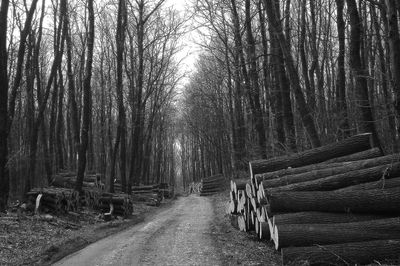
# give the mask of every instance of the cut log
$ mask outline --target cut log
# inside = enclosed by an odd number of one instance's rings
[[[223,187],[223,184],[221,183],[214,183],[212,184],[207,184],[202,186],[202,189],[207,189],[214,188],[219,187],[217,188]]]
[[[260,239],[263,240],[270,240],[270,229],[268,223],[269,222],[259,222],[259,234],[258,234]]]
[[[203,182],[207,182],[211,180],[220,179],[222,177],[223,179],[223,175],[221,174],[216,174],[218,175],[214,175],[207,177],[203,178],[202,181]]]
[[[202,192],[218,192],[223,190],[223,188],[221,187],[211,187],[207,188],[203,188],[199,191]]]
[[[362,160],[378,157],[383,156],[381,149],[377,148],[373,148],[371,149],[352,154],[345,156],[340,157],[331,159],[324,162],[322,163],[331,163],[344,162],[348,162]]]
[[[245,189],[247,197],[251,198],[255,196],[253,193],[253,191],[252,187],[250,183],[247,183],[246,185],[246,189]]]
[[[377,181],[373,182],[364,183],[339,189],[334,191],[352,191],[361,190],[380,189],[384,189],[400,187],[400,177],[395,177],[397,178],[392,178],[388,179],[384,178]]]
[[[244,190],[246,186],[246,184],[249,182],[245,181],[235,181],[235,192],[237,192],[237,190]]]
[[[244,219],[243,215],[239,215],[237,216],[238,220],[238,224],[239,228],[240,231],[244,231],[245,233],[246,229],[246,223]]]
[[[353,171],[382,165],[389,164],[400,161],[400,154],[396,154],[392,155],[384,156],[381,157],[353,162],[353,163],[337,167],[330,167],[299,174],[292,175],[288,175],[273,179],[267,180],[262,181],[263,188],[277,187],[286,185],[291,184],[303,182],[310,181],[330,176],[346,173]]]
[[[234,228],[239,230],[240,228],[239,229],[239,224],[238,220],[239,216],[237,215],[230,215],[230,218],[231,224]]]
[[[400,214],[400,188],[367,190],[339,192],[333,191],[292,192],[283,192],[271,194],[268,199],[269,203],[269,210],[273,213],[311,211],[334,212],[347,212],[358,213],[379,214],[383,213],[396,214]]]
[[[278,249],[291,246],[305,246],[342,243],[366,241],[396,239],[400,239],[400,217],[394,218],[382,219],[359,222],[347,223],[321,224],[283,224],[274,226],[274,238],[275,248]]]
[[[330,159],[347,155],[366,150],[371,149],[371,133],[366,133],[353,136],[342,141],[302,152],[287,156],[277,157],[266,160],[260,160],[249,162],[251,176],[256,174],[269,172],[290,167],[300,167],[306,165],[322,162]]]
[[[236,200],[231,200],[229,203],[229,210],[230,214],[236,214],[238,213],[237,210],[238,201]]]
[[[330,245],[303,247],[296,247],[282,248],[281,253],[282,261],[283,265],[344,265],[367,264],[376,261],[381,262],[388,259],[400,259],[400,240],[377,240],[375,241],[356,242]]]
[[[158,189],[159,188],[159,184],[154,184],[152,185],[135,186],[132,186],[132,191],[150,191],[154,189]]]
[[[210,196],[215,195],[219,193],[219,191],[214,191],[216,192],[200,192],[200,196]]]
[[[373,220],[380,219],[386,219],[389,217],[386,215],[377,215],[361,214],[341,213],[319,212],[296,212],[292,213],[287,213],[274,215],[272,218],[274,227],[285,224],[320,224],[343,223],[356,222]]]
[[[377,181],[382,178],[390,178],[395,177],[400,175],[400,163],[394,163],[392,164],[382,165],[369,168],[356,170],[341,174],[331,176],[309,181],[298,183],[272,188],[266,189],[267,194],[282,191],[322,191],[333,190],[345,187],[362,183]]]
[[[258,188],[258,185],[264,180],[268,180],[278,178],[284,176],[291,175],[295,175],[323,169],[339,167],[352,165],[353,162],[364,161],[371,158],[364,158],[360,157],[360,160],[355,161],[333,162],[325,161],[321,163],[313,164],[295,168],[290,168],[292,167],[271,172],[259,174],[256,174],[252,180],[254,180],[255,187]],[[378,150],[380,152],[379,148],[375,148],[367,151],[374,151]],[[379,156],[374,156],[377,157]]]
[[[255,232],[258,237],[259,235],[260,221],[256,220],[255,223]]]

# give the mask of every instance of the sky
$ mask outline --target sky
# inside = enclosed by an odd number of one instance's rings
[[[177,55],[177,60],[181,61],[181,67],[182,71],[188,71],[190,72],[195,70],[195,63],[199,52],[199,48],[194,41],[197,37],[198,40],[198,33],[194,30],[185,34],[185,36],[181,39],[181,43],[182,47]],[[164,6],[173,6],[176,10],[180,11],[183,16],[190,7],[192,0],[167,0]],[[188,80],[186,77],[181,85],[184,85]],[[188,21],[188,26],[191,26],[192,21]]]

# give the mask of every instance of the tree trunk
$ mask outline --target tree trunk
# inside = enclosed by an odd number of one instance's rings
[[[400,240],[377,240],[373,241],[355,242],[331,245],[303,247],[291,247],[282,249],[281,253],[283,265],[302,265],[306,262],[312,265],[354,265],[367,264],[378,261],[383,261],[386,259],[397,259],[400,252]]]
[[[114,191],[115,167],[116,159],[120,143],[121,143],[120,160],[120,172],[122,188],[122,192],[126,192],[126,117],[124,105],[123,92],[123,78],[122,74],[123,70],[123,57],[125,41],[126,15],[126,5],[124,0],[120,0],[118,6],[117,29],[116,39],[117,55],[117,82],[116,86],[118,106],[118,124],[117,131],[112,158],[111,168],[109,180],[109,191],[113,193]]]
[[[352,171],[379,166],[392,163],[400,160],[400,154],[395,154],[366,160],[356,161],[350,164],[347,164],[343,166],[334,167],[332,168],[327,165],[327,167],[323,169],[315,170],[299,174],[291,175],[286,175],[275,179],[267,180],[262,181],[262,187],[265,188],[283,186],[291,184],[303,182],[310,181],[326,177],[341,174],[346,174]]]
[[[22,71],[25,53],[26,44],[26,40],[31,30],[33,17],[34,15],[38,0],[33,0],[30,8],[27,14],[23,29],[20,34],[19,44],[15,74],[8,104],[8,116],[9,114],[7,130],[9,134],[14,116],[15,112],[15,105],[19,87],[21,83],[22,77]]]
[[[382,150],[378,148],[373,148],[371,149],[359,152],[345,156],[340,157],[331,159],[324,162],[324,163],[328,163],[347,162],[356,161],[374,158],[378,157],[383,156]]]
[[[314,120],[311,114],[309,106],[307,106],[302,90],[299,76],[285,36],[282,29],[282,25],[279,19],[278,10],[273,0],[264,0],[265,7],[269,20],[270,25],[271,25],[278,40],[284,56],[285,62],[286,67],[288,72],[291,85],[296,101],[297,105],[302,121],[303,125],[305,128],[311,143],[314,148],[319,147],[321,144],[315,124]]]
[[[61,23],[64,19],[66,15],[66,11],[65,7],[67,3],[66,0],[61,1],[60,18],[60,22],[58,28],[58,34],[56,46],[57,47],[51,69],[48,81],[45,89],[44,94],[40,100],[37,115],[34,119],[33,128],[29,140],[30,153],[29,154],[29,174],[26,179],[24,190],[24,198],[34,184],[35,180],[37,150],[40,124],[41,125],[44,118],[44,114],[47,106],[47,102],[50,94],[51,87],[54,81],[57,77],[57,71],[62,61],[62,57],[64,45],[65,36],[67,28]],[[35,52],[36,63],[35,67],[38,67],[38,59],[37,61],[39,51],[41,36],[40,32],[38,39]],[[41,24],[43,21],[44,13],[42,10],[41,19]]]
[[[354,242],[380,240],[396,239],[400,238],[400,218],[396,217],[397,218],[381,219],[357,222],[343,223],[317,224],[285,224],[274,226],[274,233],[273,238],[276,250],[291,246],[308,246],[330,244],[334,244]]]
[[[345,223],[367,221],[388,218],[388,216],[377,215],[363,214],[342,213],[320,212],[314,212],[299,212],[278,214],[273,216],[273,225],[280,226],[286,224],[322,224],[341,223]]]
[[[76,95],[75,82],[74,75],[72,67],[72,40],[69,32],[70,28],[69,15],[67,15],[65,23],[67,24],[68,29],[66,35],[67,66],[68,86],[68,100],[70,109],[72,130],[74,142],[75,146],[73,150],[76,152],[79,148],[80,144],[80,121],[78,113],[78,108],[76,99]],[[74,165],[76,162],[76,153],[70,155],[73,159]],[[69,14],[68,12],[67,10],[67,14]],[[68,4],[67,7],[68,9]]]
[[[257,66],[256,43],[253,35],[252,28],[251,17],[250,4],[250,0],[245,1],[246,18],[245,22],[246,26],[247,39],[248,45],[248,57],[250,62],[249,73],[251,88],[250,97],[254,98],[253,99],[254,105],[253,113],[255,121],[255,127],[257,132],[258,138],[258,142],[260,151],[262,158],[266,158],[266,141],[264,119],[264,115],[261,107],[260,98],[260,93],[259,78]]]
[[[388,31],[389,38],[388,38],[390,50],[390,62],[392,77],[393,91],[395,95],[395,106],[397,113],[397,117],[400,117],[400,39],[398,23],[398,19],[396,9],[396,0],[385,0],[388,26],[389,33]],[[399,3],[397,1],[397,7],[399,7]],[[399,132],[399,126],[398,129]]]
[[[315,180],[298,183],[272,188],[267,188],[266,193],[268,194],[281,191],[324,191],[333,190],[349,186],[368,182],[377,181],[381,178],[390,178],[395,177],[400,175],[400,163],[389,164],[381,165],[369,168],[356,170],[321,178]]]
[[[336,101],[337,113],[339,117],[339,137],[344,138],[348,137],[350,133],[350,128],[348,118],[346,98],[346,87],[345,64],[345,22],[343,18],[344,0],[336,0],[337,10],[337,27],[339,43],[339,51],[337,59],[338,64],[336,80]]]
[[[340,167],[352,164],[352,162],[361,160],[365,160],[381,156],[382,155],[381,150],[377,148],[373,148],[365,151],[356,153],[346,156],[336,158],[320,163],[308,165],[302,167],[294,168],[289,168],[275,171],[261,174],[256,174],[254,177],[254,182],[257,188],[260,183],[264,180],[268,180],[277,178],[289,175],[293,175],[329,168]]]
[[[369,99],[368,90],[367,74],[365,69],[362,65],[361,49],[362,35],[362,22],[360,19],[358,10],[357,5],[355,0],[347,0],[348,11],[350,18],[350,24],[351,28],[350,37],[350,66],[353,72],[355,79],[355,88],[358,100],[357,103],[360,107],[362,117],[361,126],[363,131],[372,133],[373,140],[376,147],[380,147],[380,143],[375,126],[374,121],[372,110]]]
[[[62,71],[61,64],[60,64],[58,72],[59,74],[59,86],[58,111],[56,127],[56,156],[57,168],[55,169],[63,169],[65,168],[64,161],[63,140],[63,132],[65,128],[64,125],[64,116],[63,118],[64,113],[63,111],[64,93],[65,89],[64,84]]]
[[[92,66],[93,58],[94,36],[94,17],[93,0],[88,0],[88,18],[89,20],[87,42],[87,53],[85,75],[84,83],[83,100],[83,117],[81,135],[81,141],[78,154],[78,166],[77,179],[75,189],[76,190],[81,193],[82,189],[83,180],[86,166],[86,154],[88,146],[88,137],[91,118],[92,101],[91,96],[91,86]]]
[[[386,213],[393,214],[400,214],[400,188],[393,188],[391,189],[385,189],[350,191],[343,192],[337,191],[323,191],[301,192],[283,192],[271,194],[268,199],[270,211],[273,213],[309,211],[336,212],[348,212],[357,213],[380,214]]]
[[[351,154],[371,148],[370,139],[371,133],[366,133],[364,134],[356,135],[336,143],[332,143],[328,145],[287,156],[278,157],[266,160],[251,161],[249,164],[251,176],[261,173],[265,173],[291,167],[293,168],[325,161],[334,158]]]
[[[354,191],[361,190],[380,189],[386,189],[400,187],[400,176],[395,178],[386,179],[384,178],[377,181],[359,184],[357,185],[351,186],[336,190],[336,191],[341,192]]]
[[[388,82],[389,78],[388,77],[388,69],[385,58],[385,51],[382,42],[381,30],[381,26],[379,22],[378,17],[375,10],[375,6],[371,4],[371,19],[372,19],[376,34],[376,44],[378,52],[380,72],[381,86],[383,92],[384,98],[385,108],[387,116],[388,123],[390,128],[390,135],[392,139],[393,144],[392,146],[393,148],[392,152],[398,152],[398,146],[396,132],[396,125],[392,100],[391,102],[392,97],[389,91]],[[383,24],[387,24],[386,17],[386,14],[381,8],[382,16],[385,16],[382,20]]]
[[[8,85],[7,62],[8,55],[7,52],[7,23],[9,0],[1,0],[0,19],[0,85],[1,83],[0,90],[0,213],[6,210],[9,192],[9,177],[7,164],[8,160],[8,113],[7,107],[8,105]]]

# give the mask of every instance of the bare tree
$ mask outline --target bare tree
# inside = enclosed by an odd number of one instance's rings
[[[296,101],[297,105],[302,121],[303,125],[308,133],[308,136],[313,147],[317,147],[321,145],[321,143],[318,134],[313,117],[312,118],[310,109],[306,103],[300,83],[299,75],[295,67],[294,61],[287,43],[286,38],[283,32],[282,25],[278,15],[279,10],[276,5],[275,1],[271,0],[264,0],[264,3],[268,17],[268,21],[273,29],[276,36],[278,40],[284,56],[285,63],[288,73],[291,85]]]
[[[91,88],[92,66],[93,60],[94,38],[95,37],[94,26],[94,16],[93,0],[88,0],[87,2],[89,26],[88,27],[87,52],[86,65],[84,82],[83,101],[83,113],[81,133],[80,137],[81,141],[78,154],[78,169],[75,189],[81,193],[84,176],[86,165],[86,159],[89,141],[89,130],[91,119],[92,106],[92,102],[91,95],[92,95]]]
[[[9,178],[7,166],[8,154],[8,129],[8,112],[7,108],[8,104],[8,73],[7,57],[8,59],[7,50],[7,24],[9,1],[7,0],[2,0],[0,10],[0,85],[1,83],[0,90],[0,212],[3,212],[7,206],[7,202],[9,194]]]
[[[368,94],[368,86],[365,69],[362,64],[361,44],[362,40],[362,22],[361,22],[357,6],[355,0],[347,0],[348,14],[349,12],[351,29],[350,38],[350,66],[352,69],[355,80],[355,89],[358,97],[357,102],[360,107],[361,112],[362,116],[362,127],[364,131],[372,133],[375,144],[380,148],[380,144],[375,125],[372,111]]]
[[[120,0],[118,4],[117,31],[116,36],[117,58],[117,82],[116,86],[118,106],[118,122],[117,135],[115,141],[112,159],[110,177],[109,183],[110,187],[110,192],[114,192],[114,176],[116,159],[119,146],[121,143],[120,160],[120,170],[122,191],[125,192],[126,190],[126,118],[123,95],[123,68],[122,70],[123,62],[123,57],[125,42],[125,35],[127,20],[126,4],[124,0]]]

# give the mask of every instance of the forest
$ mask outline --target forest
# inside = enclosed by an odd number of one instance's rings
[[[400,103],[400,40],[398,22],[400,3],[394,0],[192,0],[185,1],[187,9],[184,15],[164,0],[116,0],[104,1],[82,0],[48,0],[14,1],[2,0],[0,10],[0,211],[5,209],[8,199],[21,197],[32,188],[48,185],[56,172],[76,171],[75,190],[81,191],[85,173],[100,173],[108,191],[113,192],[115,180],[119,180],[123,192],[130,193],[132,185],[166,182],[172,185],[180,178],[185,186],[190,182],[215,174],[235,177],[246,171],[249,160],[273,157],[313,148],[363,132],[372,132],[374,144],[387,154],[398,151]],[[182,41],[190,31],[195,31],[198,54],[192,73],[186,73],[178,54],[187,41]]]

